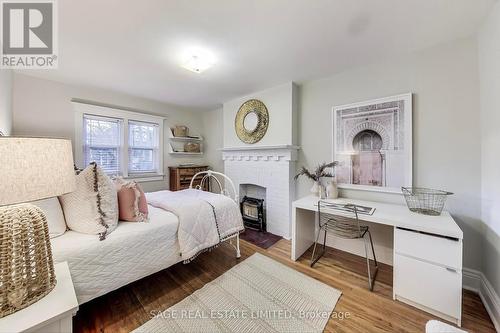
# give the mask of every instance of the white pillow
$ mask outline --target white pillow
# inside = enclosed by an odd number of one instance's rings
[[[61,205],[58,199],[55,197],[53,198],[46,199],[30,202],[34,205],[40,208],[45,214],[47,220],[50,238],[54,238],[63,234],[64,234],[67,228],[64,217]]]
[[[59,197],[65,217],[68,228],[75,231],[88,234],[98,234],[102,240],[117,227],[118,219],[118,211],[117,194],[115,186],[111,179],[93,162],[76,176],[77,190]]]

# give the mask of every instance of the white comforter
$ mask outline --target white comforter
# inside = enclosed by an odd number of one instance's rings
[[[148,204],[165,210],[173,213],[179,218],[178,239],[182,259],[187,262],[193,259],[200,253],[217,245],[222,241],[238,233],[244,229],[242,217],[238,205],[231,199],[223,195],[216,194],[193,189],[189,189],[175,192],[167,191],[162,191],[146,193]]]
[[[63,235],[51,239],[53,256],[56,263],[67,261],[69,265],[79,305],[139,279],[157,272],[181,261],[177,237],[178,219],[175,215],[162,209],[149,206],[149,222],[119,222],[117,228],[101,242],[96,235],[85,234],[67,230]]]

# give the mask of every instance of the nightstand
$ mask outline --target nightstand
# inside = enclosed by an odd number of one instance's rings
[[[0,332],[38,332],[63,333],[72,332],[72,318],[76,313],[78,309],[78,304],[67,262],[55,264],[55,271],[57,283],[54,289],[47,295],[35,303],[21,310],[0,319]]]

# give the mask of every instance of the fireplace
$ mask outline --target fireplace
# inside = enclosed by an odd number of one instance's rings
[[[245,227],[261,231],[266,231],[266,227],[264,207],[264,199],[260,199],[246,196],[245,195],[240,204],[241,211]]]
[[[224,170],[225,174],[230,177],[239,191],[240,198],[249,197],[260,199],[264,199],[263,206],[266,232],[286,238],[291,236],[291,212],[292,202],[294,198],[295,186],[293,179],[296,170],[295,165],[298,147],[285,145],[275,146],[253,146],[247,147],[223,148]]]

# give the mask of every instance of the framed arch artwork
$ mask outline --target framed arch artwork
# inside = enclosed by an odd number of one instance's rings
[[[412,186],[412,93],[400,95],[333,107],[332,114],[332,156],[339,164],[336,169],[336,176],[339,187],[371,191],[392,192],[401,192],[401,186]]]

